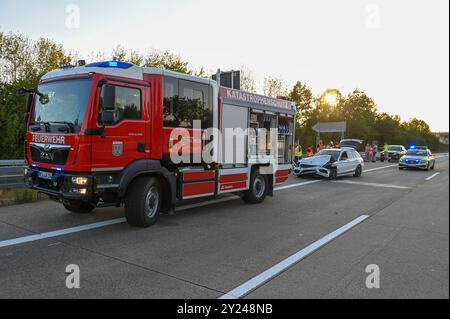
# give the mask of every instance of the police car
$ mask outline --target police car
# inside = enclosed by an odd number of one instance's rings
[[[410,148],[404,156],[400,158],[399,163],[399,169],[402,170],[406,168],[414,168],[427,170],[434,169],[436,160],[435,157],[428,148],[425,149],[421,147],[421,148],[414,147]]]

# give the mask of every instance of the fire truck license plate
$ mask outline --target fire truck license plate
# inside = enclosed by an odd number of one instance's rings
[[[39,171],[38,173],[38,177],[42,179],[52,180],[53,174],[51,172],[47,172]]]

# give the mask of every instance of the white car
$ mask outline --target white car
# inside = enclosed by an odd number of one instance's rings
[[[356,149],[363,142],[360,140],[350,140],[341,140],[341,148],[331,149],[324,149],[311,157],[305,158],[299,161],[298,165],[294,166],[294,175],[299,177],[303,175],[314,174],[333,180],[340,176],[347,175],[352,175],[356,177],[360,177],[364,167],[364,161],[363,159]]]

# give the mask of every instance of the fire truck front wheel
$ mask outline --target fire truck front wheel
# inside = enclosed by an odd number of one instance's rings
[[[248,203],[254,204],[263,202],[268,192],[268,180],[266,176],[260,174],[256,171],[254,171],[251,176],[250,183],[250,189],[244,192],[243,200]]]
[[[65,208],[69,211],[74,213],[85,214],[90,213],[95,207],[94,205],[87,203],[79,201],[64,201],[63,204]]]
[[[157,178],[145,176],[139,178],[135,181],[132,184],[128,190],[125,199],[125,214],[127,222],[132,226],[143,227],[148,227],[156,223],[159,215],[162,200],[160,184]]]

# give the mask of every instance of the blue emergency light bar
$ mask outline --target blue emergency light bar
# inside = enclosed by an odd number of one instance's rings
[[[127,69],[133,66],[133,64],[125,62],[119,61],[105,61],[101,62],[97,62],[88,64],[84,67],[93,67],[112,68],[116,68]]]

